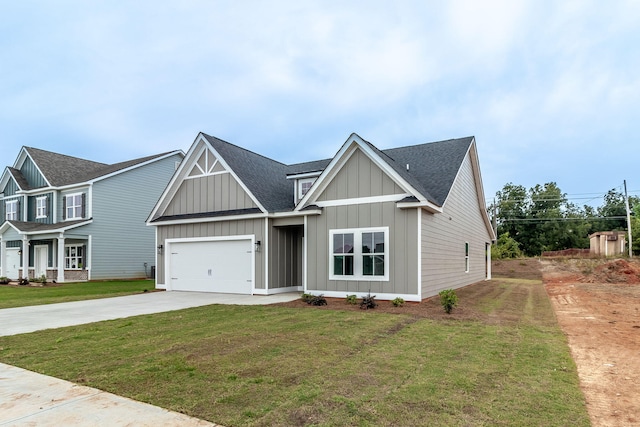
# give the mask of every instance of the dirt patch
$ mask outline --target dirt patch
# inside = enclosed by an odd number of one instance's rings
[[[495,277],[518,278],[538,280],[542,280],[541,264],[538,258],[526,258],[524,259],[516,259],[494,260],[492,263],[492,276]]]
[[[591,420],[594,426],[628,426],[640,424],[640,313],[640,262],[633,260],[587,260],[583,259],[561,260],[543,260],[541,262],[545,287],[554,307],[559,324],[567,336],[573,357],[577,365],[582,389],[585,395]]]

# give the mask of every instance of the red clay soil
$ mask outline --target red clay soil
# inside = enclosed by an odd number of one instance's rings
[[[559,324],[567,336],[572,355],[577,365],[581,386],[587,402],[592,426],[640,426],[640,263],[636,261],[621,260],[563,259],[550,260],[542,259],[540,263],[547,292],[554,307]]]

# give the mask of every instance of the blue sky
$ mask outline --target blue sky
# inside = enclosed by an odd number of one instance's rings
[[[321,1],[0,1],[0,132],[2,165],[11,165],[23,145],[110,163],[175,149],[187,150],[200,130],[288,164],[331,157],[353,131],[382,149],[445,139],[476,135],[486,196],[490,198],[508,181],[528,187],[553,181],[579,205],[612,188],[620,188],[625,178],[632,194],[640,194],[639,150],[640,92],[640,1]]]

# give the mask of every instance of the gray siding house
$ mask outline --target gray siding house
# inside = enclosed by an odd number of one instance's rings
[[[418,301],[436,294],[442,289],[457,288],[490,278],[490,245],[495,238],[486,210],[475,141],[473,137],[381,150],[355,134],[351,135],[332,159],[286,165],[200,132],[146,222],[156,228],[157,266],[156,287],[162,289],[258,294],[300,291],[334,297],[372,293],[380,299],[402,298],[409,301]]]
[[[50,281],[64,282],[122,278],[142,278],[150,275],[155,262],[155,235],[145,224],[149,211],[155,204],[184,156],[183,151],[174,151],[114,164],[100,163],[29,147],[23,147],[12,167],[6,167],[0,179],[0,211],[3,221],[0,227],[0,275],[11,279],[47,277]]]

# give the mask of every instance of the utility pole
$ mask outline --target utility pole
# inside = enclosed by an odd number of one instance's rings
[[[626,209],[627,221],[628,235],[629,257],[630,258],[634,257],[633,256],[632,245],[632,234],[630,214],[629,197],[628,199],[626,180],[624,180],[625,203]]]
[[[494,231],[494,234],[497,240],[498,237],[497,232],[497,212],[496,201],[494,197],[493,202],[493,219],[492,223]]]

